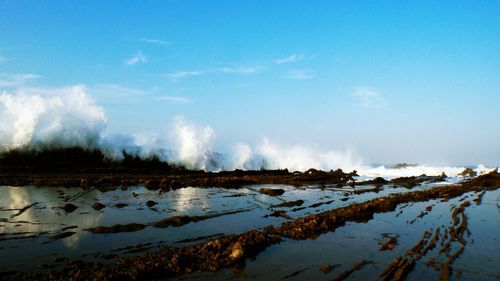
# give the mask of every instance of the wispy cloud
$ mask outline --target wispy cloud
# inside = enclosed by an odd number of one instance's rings
[[[166,77],[171,80],[173,81],[177,81],[178,80],[186,77],[203,75],[204,74],[208,72],[201,70],[193,70],[191,71],[180,71],[172,73],[166,74]]]
[[[192,100],[185,97],[177,96],[154,96],[152,97],[156,100],[163,101],[176,104],[184,104],[191,103],[192,101]]]
[[[24,85],[19,87],[14,90],[16,92],[28,95],[51,96],[59,96],[67,94],[70,91],[76,91],[85,93],[87,89],[85,85],[81,84],[70,85],[57,87],[36,86]]]
[[[213,69],[212,72],[234,73],[241,74],[253,74],[258,73],[264,70],[266,68],[263,66],[239,66],[237,67],[226,67]]]
[[[353,96],[357,98],[358,98],[360,106],[366,108],[382,108],[387,106],[388,102],[386,98],[380,93],[369,88],[359,86],[361,87],[355,87],[354,90]]]
[[[0,56],[0,64],[7,62],[11,60],[10,58],[4,56]]]
[[[292,63],[300,61],[304,59],[304,56],[301,54],[293,54],[287,57],[282,58],[275,60],[275,63],[279,64],[283,64]]]
[[[32,81],[37,79],[41,77],[40,76],[36,74],[27,73],[21,74],[12,74],[0,73],[0,88],[16,88],[23,87],[27,85]]]
[[[124,104],[152,101],[150,100],[167,102],[175,104],[185,104],[190,103],[193,101],[183,96],[159,95],[160,89],[156,87],[148,90],[128,87],[116,84],[100,84],[98,85],[86,88],[89,94],[95,99],[101,102],[117,104]]]
[[[90,91],[101,94],[106,95],[112,95],[122,97],[143,96],[147,94],[144,90],[132,88],[127,87],[116,84],[99,84],[99,85],[92,87],[89,88]]]
[[[171,44],[171,42],[159,39],[151,38],[142,38],[138,41],[145,43],[151,44],[155,44],[160,45],[167,46]]]
[[[141,63],[146,63],[148,60],[147,56],[145,55],[140,51],[133,56],[125,60],[124,63],[131,66],[134,65]]]
[[[199,76],[208,74],[219,73],[247,74],[253,74],[261,72],[265,69],[265,66],[260,65],[258,66],[243,66],[214,68],[208,69],[195,70],[183,71],[179,71],[171,73],[166,74],[166,77],[173,81],[181,80],[180,79],[192,76]]]
[[[314,77],[313,72],[309,70],[299,69],[295,69],[291,70],[286,73],[286,77],[290,79],[301,80],[306,80],[311,79]]]

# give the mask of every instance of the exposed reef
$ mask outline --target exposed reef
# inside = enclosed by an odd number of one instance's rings
[[[53,270],[47,274],[17,275],[21,278],[61,280],[151,280],[169,277],[196,271],[214,271],[244,263],[246,258],[254,257],[267,248],[286,239],[299,240],[312,239],[344,225],[348,222],[366,222],[372,219],[375,214],[395,211],[399,205],[415,202],[426,202],[430,200],[455,198],[469,192],[477,192],[477,197],[473,202],[480,202],[482,192],[500,188],[500,175],[496,170],[461,184],[443,186],[421,191],[414,191],[373,199],[365,202],[352,204],[320,213],[308,215],[295,220],[286,222],[280,225],[251,230],[240,234],[221,236],[198,244],[181,247],[167,246],[147,252],[143,256],[121,257],[113,263],[107,264],[78,261],[70,262],[64,270]],[[427,230],[422,235],[422,239],[402,255],[390,262],[380,276],[383,280],[401,280],[414,269],[415,263],[429,251],[441,245],[438,251],[446,260],[429,260],[429,265],[439,269],[440,279],[447,280],[453,272],[453,262],[459,257],[467,243],[465,234],[469,232],[467,224],[467,217],[464,210],[471,205],[470,201],[465,201],[451,211],[451,223],[449,227],[440,226],[435,230]],[[337,276],[337,280],[343,280],[355,271],[371,263],[363,260]],[[388,241],[387,249],[393,248],[397,241]],[[179,219],[180,224],[189,220]],[[167,225],[176,222],[169,219]]]

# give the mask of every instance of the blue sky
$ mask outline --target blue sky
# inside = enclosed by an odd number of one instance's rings
[[[479,164],[500,165],[500,1],[186,1],[0,1],[0,91],[11,91],[24,87],[57,88],[73,85],[85,85],[87,91],[108,114],[108,132],[128,133],[167,130],[174,117],[181,115],[191,122],[212,127],[216,133],[216,147],[222,151],[229,144],[241,141],[253,144],[265,136],[283,144],[302,144],[327,149],[353,149],[367,162],[415,162],[433,164]]]

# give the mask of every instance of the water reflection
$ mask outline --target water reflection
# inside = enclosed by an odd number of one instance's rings
[[[283,185],[256,185],[238,189],[188,187],[163,193],[146,189],[143,185],[126,188],[110,188],[105,191],[94,189],[42,187],[0,187],[0,247],[2,255],[0,259],[0,271],[6,271],[23,267],[23,270],[31,270],[41,263],[53,263],[54,256],[103,262],[96,253],[123,255],[113,250],[146,243],[153,245],[168,244],[177,246],[176,242],[223,233],[228,234],[240,233],[252,229],[281,224],[287,218],[268,216],[277,209],[284,210],[292,219],[315,213],[390,194],[430,188],[431,185],[420,186],[411,190],[386,186],[378,193],[370,192],[355,194],[352,188],[340,189],[333,186],[316,186],[298,187]],[[215,214],[207,219],[176,227],[158,228],[152,227],[150,223],[178,215],[200,216]],[[131,223],[140,223],[147,226],[141,231],[112,234],[93,234],[84,229],[100,226],[110,226]],[[261,194],[257,191],[262,187],[283,189],[286,193],[275,197]],[[304,201],[300,207],[272,207],[288,201],[294,201],[299,199]],[[72,212],[67,212],[60,208],[68,203],[75,204],[78,208]],[[104,209],[97,211],[91,207],[96,201],[106,205]],[[76,232],[68,237],[63,237],[56,241],[51,238],[69,232]],[[357,192],[364,188],[372,190],[372,186],[355,188]],[[417,216],[413,214],[404,220],[413,220]],[[117,203],[124,206],[118,208]]]
[[[198,272],[165,280],[335,280],[362,260],[366,260],[372,263],[353,272],[347,280],[367,280],[379,276],[394,259],[405,255],[423,241],[424,245],[432,240],[430,236],[427,240],[420,240],[426,231],[434,232],[438,227],[442,232],[452,226],[457,227],[451,218],[455,208],[467,200],[473,202],[464,210],[469,222],[468,227],[470,234],[464,236],[464,244],[449,238],[440,236],[435,247],[419,252],[422,256],[415,259],[415,267],[406,275],[405,280],[440,280],[441,269],[430,266],[427,262],[433,259],[447,260],[449,254],[441,252],[447,241],[454,241],[451,247],[453,254],[458,250],[457,244],[466,248],[463,254],[457,256],[453,264],[451,279],[474,280],[499,280],[498,258],[500,229],[496,207],[500,198],[500,190],[485,192],[482,204],[478,205],[472,201],[478,194],[473,192],[445,201],[439,199],[400,205],[392,212],[375,214],[372,219],[364,223],[349,222],[333,231],[323,234],[317,238],[300,241],[286,239],[282,242],[267,249],[254,259],[247,259],[244,267],[239,270],[235,268],[212,272]],[[380,251],[381,244],[389,239],[386,237],[397,237],[397,242],[392,250]],[[332,270],[327,272],[320,270],[324,265],[333,266]],[[424,217],[420,213],[429,206],[434,206]]]
[[[85,201],[93,200],[92,192],[86,193],[79,189],[71,189],[59,192],[54,188],[18,187],[0,187],[0,217],[4,221],[0,231],[3,234],[18,235],[18,237],[27,236],[39,235],[39,237],[51,237],[61,233],[66,230],[75,232],[76,228],[83,229],[98,225],[102,217],[101,213],[91,211]],[[77,230],[76,233],[62,240],[65,246],[70,248],[74,247],[85,233]],[[66,212],[60,208],[68,203],[70,198],[76,195],[81,195],[71,203],[81,205],[78,209],[71,213]],[[72,226],[75,228],[67,228]]]
[[[183,188],[175,191],[175,208],[177,212],[184,213],[188,213],[195,210],[200,210],[205,211],[210,209],[211,205],[211,201],[209,197],[208,190],[206,189],[195,188],[191,187]]]

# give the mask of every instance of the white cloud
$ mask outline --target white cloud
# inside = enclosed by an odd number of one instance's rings
[[[146,63],[148,60],[147,56],[146,56],[140,51],[133,56],[125,60],[124,63],[127,65],[135,65],[139,63]]]
[[[166,74],[166,77],[173,81],[176,81],[183,78],[191,76],[197,76],[202,75],[206,73],[206,71],[200,70],[195,70],[191,71],[180,71],[172,73]]]
[[[199,76],[208,74],[219,73],[247,74],[253,74],[261,72],[266,68],[261,65],[257,66],[246,66],[226,67],[207,69],[198,70],[180,71],[167,74],[166,75],[167,78],[173,81],[176,81],[180,79],[192,76]]]
[[[41,77],[40,76],[36,74],[27,73],[23,74],[10,74],[0,73],[0,88],[17,88],[26,86],[29,82],[37,79]]]
[[[156,100],[163,101],[176,104],[185,104],[190,103],[193,101],[185,97],[177,96],[154,96],[153,98]]]
[[[292,63],[300,61],[304,59],[304,56],[301,54],[293,54],[289,56],[288,57],[282,58],[275,60],[275,63],[279,64],[283,64]]]
[[[138,41],[151,44],[155,44],[160,45],[167,46],[171,44],[171,42],[159,39],[151,38],[142,38]]]
[[[286,77],[290,79],[301,80],[306,80],[311,79],[315,76],[313,76],[313,72],[309,70],[299,69],[294,69],[287,72]]]
[[[261,72],[265,67],[263,66],[239,66],[237,67],[226,67],[214,69],[210,72],[219,72],[228,73],[247,74],[252,74]]]
[[[359,103],[361,107],[368,108],[382,108],[387,106],[388,105],[388,101],[384,98],[382,94],[366,87],[360,87],[362,86],[358,87],[355,87],[354,90],[353,96],[354,96],[359,99]]]

